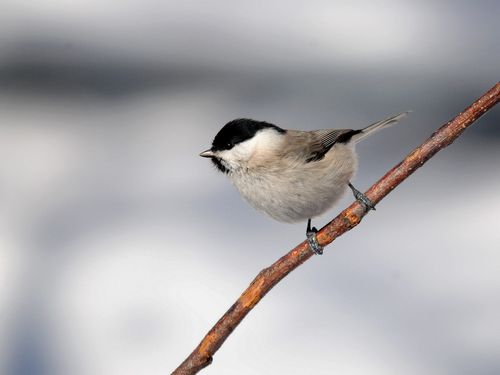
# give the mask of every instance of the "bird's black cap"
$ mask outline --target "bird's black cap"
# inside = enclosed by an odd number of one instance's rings
[[[287,131],[275,125],[262,121],[258,121],[250,119],[237,119],[229,122],[218,132],[213,141],[211,150],[214,151],[229,150],[235,145],[251,138],[259,131],[264,129],[271,128],[280,133],[285,133]]]

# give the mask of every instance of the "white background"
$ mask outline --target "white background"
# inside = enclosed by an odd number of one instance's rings
[[[407,109],[414,111],[404,122],[359,144],[360,170],[354,184],[363,191],[434,131],[497,82],[500,57],[497,2],[324,1],[210,2],[178,1],[1,1],[0,19],[0,372],[10,375],[83,375],[168,374],[184,359],[260,270],[304,239],[305,224],[287,225],[271,221],[246,205],[227,180],[199,155],[223,124],[236,117],[250,117],[293,129],[360,127]],[[251,312],[216,355],[206,374],[499,374],[500,370],[500,147],[499,112],[496,108],[394,191],[360,225],[287,277]],[[320,227],[353,200],[348,194],[337,208],[313,222]]]

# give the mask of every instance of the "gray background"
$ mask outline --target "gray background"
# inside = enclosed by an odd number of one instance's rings
[[[289,225],[274,222],[251,209],[207,160],[198,157],[224,123],[236,117],[252,117],[296,129],[339,127],[357,128],[403,110],[414,110],[402,123],[359,144],[360,170],[354,184],[363,191],[439,127],[499,80],[500,57],[498,16],[500,9],[497,1],[307,1],[240,2],[236,1],[13,1],[0,2],[0,372],[10,375],[84,375],[167,374],[176,367],[261,269],[303,240],[305,224]],[[217,354],[205,374],[500,374],[500,143],[499,112],[496,108],[391,194],[356,228],[288,277],[257,306]],[[335,209],[313,222],[321,227],[353,199],[349,194]]]

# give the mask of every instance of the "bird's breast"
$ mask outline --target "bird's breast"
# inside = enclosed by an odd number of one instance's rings
[[[354,173],[356,166],[355,154],[350,147],[340,147],[330,152],[322,161],[300,164],[288,164],[284,162],[280,165],[243,169],[230,176],[232,182],[245,200],[258,210],[265,213],[278,221],[287,222],[296,222],[320,215],[330,208],[335,204],[345,191]]]

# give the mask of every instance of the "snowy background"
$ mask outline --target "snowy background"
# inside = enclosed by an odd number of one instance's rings
[[[360,127],[407,109],[414,111],[404,122],[359,144],[360,170],[354,184],[363,191],[435,130],[499,80],[500,55],[497,1],[290,1],[244,2],[224,0],[205,2],[181,1],[38,1],[0,0],[0,373],[10,375],[167,375],[184,359],[260,270],[304,239],[305,224],[280,224],[252,210],[207,160],[199,157],[223,124],[236,117],[249,117],[296,129]],[[355,229],[286,278],[255,308],[216,355],[206,374],[500,374],[500,113],[497,107],[391,194]],[[337,207],[313,223],[320,227],[353,200],[348,194]]]

